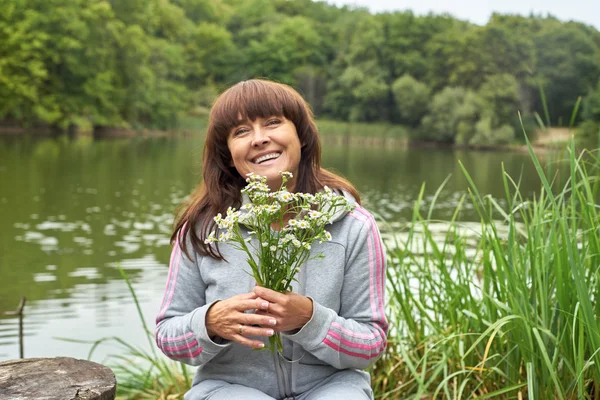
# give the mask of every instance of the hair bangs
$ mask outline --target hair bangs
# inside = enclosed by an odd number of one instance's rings
[[[226,135],[243,121],[254,121],[258,118],[267,118],[273,116],[282,116],[291,121],[296,125],[300,122],[304,105],[303,99],[291,88],[286,85],[260,80],[252,80],[238,83],[223,93],[215,103],[211,111],[210,119],[215,129],[222,135]]]

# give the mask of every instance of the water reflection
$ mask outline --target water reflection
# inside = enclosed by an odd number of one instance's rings
[[[56,336],[91,341],[107,336],[119,336],[134,343],[145,345],[140,323],[126,286],[119,274],[117,264],[125,269],[131,278],[147,320],[150,325],[162,296],[169,257],[169,237],[174,212],[199,180],[202,148],[202,141],[192,139],[176,139],[94,141],[87,139],[69,141],[64,139],[0,138],[0,248],[0,314],[15,309],[22,295],[28,298],[25,322],[25,356],[63,356],[86,357],[90,345],[59,341]],[[532,192],[540,185],[527,154],[480,152],[445,149],[413,149],[326,145],[323,150],[324,165],[342,174],[355,184],[361,193],[365,206],[394,224],[410,220],[414,203],[422,184],[427,183],[423,207],[428,208],[438,187],[450,176],[438,199],[432,217],[439,219],[449,219],[468,186],[459,165],[459,159],[471,173],[481,192],[501,200],[504,196],[500,172],[501,162],[514,177],[522,174],[522,187]],[[0,359],[16,358],[18,354],[16,319],[0,317]],[[479,221],[478,217],[467,204],[460,216],[463,221]],[[97,357],[102,358],[112,350],[101,350]]]

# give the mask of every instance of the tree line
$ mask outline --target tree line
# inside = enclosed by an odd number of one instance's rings
[[[562,22],[550,16],[493,15],[485,26],[479,26],[445,15],[415,15],[410,12],[369,13],[366,9],[339,7],[309,0],[0,0],[0,120],[26,125],[41,124],[63,128],[71,126],[169,128],[177,125],[178,115],[206,110],[219,91],[237,81],[260,76],[292,85],[303,94],[319,117],[350,121],[381,121],[409,126],[415,139],[477,145],[511,142],[522,135],[516,110],[520,111],[526,125],[530,126],[537,111],[551,125],[567,125],[580,95],[583,99],[576,121],[591,132],[600,125],[600,31],[578,22]]]

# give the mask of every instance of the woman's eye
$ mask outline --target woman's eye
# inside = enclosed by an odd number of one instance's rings
[[[247,130],[246,128],[239,128],[235,130],[234,129],[233,136],[238,136],[243,134],[248,131]]]
[[[268,121],[267,125],[276,125],[281,123],[281,120],[277,119],[273,119]]]

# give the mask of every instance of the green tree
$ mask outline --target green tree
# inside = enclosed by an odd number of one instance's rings
[[[600,80],[599,78],[597,85],[584,97],[582,107],[582,116],[584,120],[600,122]]]
[[[508,74],[489,75],[476,93],[483,100],[483,105],[491,121],[492,125],[497,126],[507,124],[517,129],[520,124],[518,114],[520,104],[519,99],[519,85],[516,78],[512,75]]]
[[[251,77],[265,77],[294,85],[294,71],[298,68],[307,65],[321,62],[319,54],[314,52],[314,47],[318,47],[321,39],[314,28],[312,21],[304,17],[297,16],[295,17],[282,17],[277,24],[269,24],[264,28],[265,35],[260,41],[251,39],[246,54],[247,63],[244,67]]]
[[[392,85],[392,89],[398,113],[401,117],[400,122],[407,125],[413,126],[417,126],[427,111],[428,104],[431,98],[431,91],[427,85],[418,81],[410,75],[406,74],[396,80]]]
[[[42,106],[40,102],[40,89],[48,75],[43,52],[50,36],[38,28],[37,22],[42,15],[33,10],[27,10],[24,3],[10,0],[0,0],[0,7],[3,11],[0,15],[0,119],[12,119],[18,121],[52,120],[56,118],[52,108],[48,109]]]
[[[477,112],[477,107],[472,107],[473,99],[473,93],[465,88],[459,87],[446,87],[441,91],[434,95],[430,103],[428,113],[423,119],[417,140],[429,140],[453,143],[458,133],[459,124],[466,118],[476,119],[474,115],[468,115]]]
[[[559,120],[568,121],[578,97],[586,94],[590,88],[596,84],[600,75],[600,50],[589,35],[586,27],[576,23],[563,23],[553,20],[549,20],[544,23],[543,27],[535,37],[535,43],[538,50],[537,56],[538,60],[536,72],[545,91],[550,115],[555,125]],[[542,104],[538,100],[537,107],[538,111],[542,109]]]
[[[385,40],[383,33],[384,22],[367,13],[359,12],[352,15],[353,19],[346,22],[345,28],[350,36],[346,51],[337,58],[331,72],[338,78],[330,82],[325,100],[325,107],[335,116],[354,121],[389,121],[392,112],[393,100],[389,79],[389,69],[382,68],[384,57],[383,49]]]

